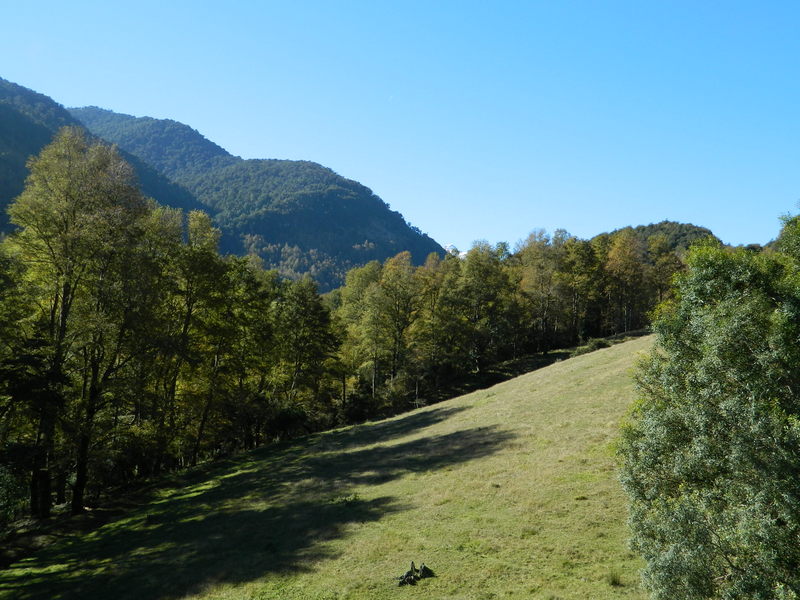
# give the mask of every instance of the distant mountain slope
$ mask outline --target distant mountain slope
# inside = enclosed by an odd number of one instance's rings
[[[667,243],[670,249],[682,251],[688,249],[694,242],[711,237],[717,239],[709,229],[691,224],[665,220],[655,224],[640,225],[632,229],[641,239],[645,240],[655,235],[662,235],[666,237]]]
[[[216,144],[208,140],[191,127],[173,120],[145,117],[139,118],[95,107],[68,109],[72,116],[84,124],[95,134],[102,138],[117,144],[172,179],[231,164],[241,159],[233,156]]]
[[[346,270],[372,260],[382,260],[405,250],[411,251],[414,261],[421,264],[431,252],[444,253],[443,247],[411,226],[368,188],[314,162],[267,159],[245,160],[233,156],[190,127],[172,120],[134,117],[92,107],[70,109],[71,114],[97,135],[116,144],[146,162],[189,190],[210,209],[224,233],[223,244],[225,250],[235,252],[246,251],[260,255],[269,267],[275,267],[288,277],[310,272],[326,289],[342,284]]]
[[[710,237],[716,240],[721,241],[709,229],[691,224],[665,220],[654,224],[624,227],[613,231],[598,234],[592,239],[607,238],[620,232],[631,231],[640,241],[643,248],[647,248],[652,240],[658,237],[662,237],[666,244],[666,248],[671,251],[676,251],[679,255],[686,251],[693,243]]]
[[[53,132],[64,125],[78,124],[65,109],[47,97],[7,81],[0,79],[0,209],[0,230],[8,230],[8,218],[4,209],[10,201],[22,192],[27,171],[26,164],[29,156],[37,154],[52,138]]]
[[[28,158],[39,153],[52,139],[55,133],[63,126],[83,126],[68,111],[49,97],[0,78],[0,231],[8,231],[9,225],[5,208],[23,189],[28,172],[26,165]],[[140,184],[145,194],[167,205],[190,209],[203,208],[190,193],[134,156],[122,151],[123,156],[134,166]]]
[[[9,229],[5,208],[22,190],[27,173],[26,160],[39,152],[61,126],[84,124],[92,133],[119,146],[123,155],[135,168],[143,191],[163,204],[188,210],[200,208],[210,212],[223,232],[222,250],[239,253],[250,252],[263,257],[265,265],[293,278],[309,272],[325,291],[342,283],[347,270],[372,260],[381,260],[408,249],[418,264],[431,252],[444,252],[440,245],[408,223],[366,187],[314,162],[279,160],[244,160],[231,154],[190,127],[173,120],[133,117],[94,107],[67,110],[48,97],[0,78],[0,233]],[[671,248],[685,248],[695,240],[712,234],[707,228],[665,221],[631,228],[645,243],[652,235],[662,232]]]

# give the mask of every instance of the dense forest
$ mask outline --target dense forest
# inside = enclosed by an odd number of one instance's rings
[[[244,159],[233,156],[188,126],[171,120],[133,117],[93,107],[69,109],[94,134],[118,145],[193,193],[214,217],[215,223],[222,231],[221,248],[224,252],[258,254],[269,268],[275,268],[284,276],[297,278],[307,273],[325,290],[340,286],[348,269],[373,260],[383,260],[402,251],[410,251],[414,264],[421,264],[430,252],[445,253],[439,244],[409,224],[369,189],[318,164],[307,161]]]
[[[645,229],[627,228],[584,241],[559,230],[552,235],[538,230],[512,251],[506,244],[477,243],[463,255],[431,253],[424,265],[415,266],[408,251],[348,271],[344,286],[323,297],[311,279],[286,280],[253,257],[243,258],[219,253],[220,233],[206,213],[160,206],[145,197],[136,185],[133,171],[117,151],[74,128],[66,128],[32,161],[25,189],[8,210],[16,229],[0,246],[0,483],[3,516],[10,516],[26,503],[34,516],[47,517],[54,503],[70,502],[75,513],[123,484],[288,437],[401,411],[426,403],[454,381],[498,361],[645,326],[653,306],[670,295],[670,278],[682,268],[683,247],[670,244],[705,235],[704,229],[667,222]]]

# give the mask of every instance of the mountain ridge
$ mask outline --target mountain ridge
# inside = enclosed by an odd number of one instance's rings
[[[188,125],[172,119],[158,119],[151,117],[139,117],[94,106],[66,109],[73,118],[85,124],[97,135],[119,145],[171,178],[183,172],[214,168],[237,159],[241,160]],[[115,135],[116,125],[121,123],[128,125],[121,140]],[[179,162],[160,160],[166,149],[169,156],[183,159]],[[182,144],[176,149],[177,142]]]
[[[444,254],[444,249],[439,244],[410,224],[367,187],[315,162],[279,159],[244,159],[234,156],[189,126],[174,120],[126,115],[95,107],[69,109],[71,114],[95,134],[114,143],[152,166],[192,193],[214,216],[223,233],[222,245],[225,251],[255,254],[263,259],[267,267],[277,268],[284,276],[296,277],[308,272],[326,289],[339,286],[349,269],[373,260],[381,261],[407,250],[418,265],[431,253]]]
[[[0,231],[8,231],[10,225],[5,209],[12,200],[22,192],[28,172],[26,165],[29,158],[36,155],[46,146],[61,127],[70,126],[82,127],[81,123],[72,117],[66,109],[48,96],[0,78],[0,208]],[[145,194],[158,200],[163,204],[188,210],[204,208],[189,192],[131,154],[120,148],[120,153],[134,168],[140,186]]]
[[[133,116],[93,106],[67,109],[47,96],[0,78],[0,207],[6,205],[23,190],[28,156],[36,155],[62,125],[83,126],[100,139],[117,145],[124,158],[133,164],[144,193],[169,206],[208,211],[222,231],[221,248],[224,252],[260,255],[265,265],[292,279],[310,274],[325,292],[342,284],[348,270],[374,260],[382,261],[408,249],[418,265],[432,252],[442,255],[446,250],[392,209],[369,188],[313,161],[303,160],[265,159],[241,159],[207,138],[192,127],[175,120]],[[685,247],[695,240],[713,233],[703,227],[664,220],[660,223],[630,227],[642,241],[657,230],[664,230],[669,247]],[[8,218],[3,210],[0,214],[0,232],[9,230]]]
[[[164,205],[208,212],[222,232],[221,251],[231,253],[260,255],[266,268],[273,268],[291,279],[311,274],[323,291],[342,285],[347,270],[373,260],[382,261],[403,251],[410,251],[416,264],[421,264],[430,253],[444,254],[444,250],[437,242],[414,227],[365,186],[315,162],[272,159],[242,159],[209,140],[189,126],[174,120],[126,115],[95,107],[68,110],[46,95],[0,78],[0,207],[4,208],[23,191],[29,157],[37,155],[62,126],[81,126],[105,142],[117,144],[122,156],[132,164],[143,192]],[[4,209],[0,213],[0,232],[8,232],[11,227]],[[72,116],[78,112],[89,125]]]

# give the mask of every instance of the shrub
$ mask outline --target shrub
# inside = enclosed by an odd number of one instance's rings
[[[599,349],[610,347],[612,344],[607,340],[600,338],[591,338],[585,345],[579,346],[571,352],[571,356],[577,356],[595,351]]]

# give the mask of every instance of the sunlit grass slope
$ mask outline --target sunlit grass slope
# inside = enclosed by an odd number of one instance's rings
[[[650,346],[651,338],[641,338],[550,366],[494,387],[391,419],[313,436],[285,446],[269,448],[185,477],[173,488],[160,490],[149,504],[133,508],[125,517],[84,536],[68,539],[0,573],[0,598],[229,599],[336,599],[645,598],[638,584],[639,563],[627,549],[624,500],[615,473],[612,446],[620,421],[633,399],[631,372],[636,356]],[[403,574],[411,560],[428,564],[438,576],[400,589],[393,578]]]

